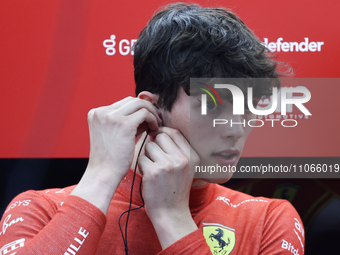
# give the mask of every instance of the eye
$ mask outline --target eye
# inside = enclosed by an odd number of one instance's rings
[[[207,109],[211,110],[215,110],[217,107],[217,106],[213,100],[207,100]]]
[[[210,98],[207,98],[206,104],[206,108],[208,111],[212,111],[215,113],[213,114],[218,114],[218,112],[222,110],[222,108],[220,104],[218,103],[220,102],[216,102]],[[198,97],[197,100],[200,104],[201,106],[202,102],[201,97]]]

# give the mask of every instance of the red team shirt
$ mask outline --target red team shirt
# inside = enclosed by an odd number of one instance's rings
[[[254,197],[232,190],[216,184],[209,184],[201,188],[192,188],[190,199],[190,209],[194,220],[198,227],[197,230],[179,240],[164,250],[162,250],[155,231],[145,212],[144,208],[131,212],[128,227],[128,242],[129,254],[157,254],[161,255],[170,254],[182,255],[229,254],[275,254],[300,255],[304,253],[304,230],[299,216],[291,204],[285,200]],[[0,223],[0,255],[38,255],[42,254],[79,255],[102,254],[109,255],[125,255],[125,250],[118,224],[118,219],[121,213],[128,209],[133,172],[131,169],[116,191],[106,216],[96,207],[90,203],[78,197],[69,195],[75,186],[68,187],[63,189],[52,189],[40,191],[28,191],[19,195],[10,203],[5,212]],[[133,196],[132,207],[140,206],[142,202],[139,193],[139,183],[142,177],[137,173]],[[126,217],[124,215],[122,223],[124,230]]]

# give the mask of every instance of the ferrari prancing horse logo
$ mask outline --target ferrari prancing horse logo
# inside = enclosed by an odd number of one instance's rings
[[[217,223],[203,223],[203,234],[205,238],[207,243],[209,246],[213,255],[227,255],[231,253],[231,252],[234,248],[236,241],[235,233],[235,229],[230,228]]]

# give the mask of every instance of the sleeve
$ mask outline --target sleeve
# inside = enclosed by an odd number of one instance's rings
[[[57,210],[57,205],[52,201],[39,192],[28,191],[16,197],[7,208],[0,222],[0,255],[10,255],[14,254],[19,255],[61,254],[66,255],[86,255],[95,254],[100,238],[105,226],[106,218],[104,214],[96,207],[85,200],[75,196],[68,195],[61,207]]]
[[[212,254],[209,247],[206,242],[201,229],[200,227],[199,229],[182,238],[176,242],[160,252],[158,255],[175,255],[173,254],[180,255],[212,255]]]
[[[264,255],[270,254],[271,255],[279,254],[296,255],[300,255],[304,254],[304,228],[301,220],[298,214],[293,206],[287,201],[283,200],[279,200],[279,202],[269,207],[264,225],[261,245],[259,254]]]

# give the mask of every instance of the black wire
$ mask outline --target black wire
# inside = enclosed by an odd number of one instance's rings
[[[150,128],[149,128],[141,146],[137,157],[135,166],[133,178],[131,187],[130,200],[129,205],[129,209],[125,211],[120,215],[119,220],[119,226],[122,237],[124,243],[125,249],[125,254],[128,255],[128,250],[127,235],[127,231],[129,216],[131,211],[135,210],[140,209],[143,207],[144,207],[144,201],[141,188],[143,176],[141,179],[139,187],[139,190],[142,201],[142,205],[138,207],[134,208],[131,209],[132,204],[132,200],[133,190],[136,173],[138,163],[138,159],[145,143],[147,138],[150,131]],[[128,213],[127,216],[125,230],[125,239],[124,236],[123,231],[121,225],[121,220],[122,216],[126,213]]]

